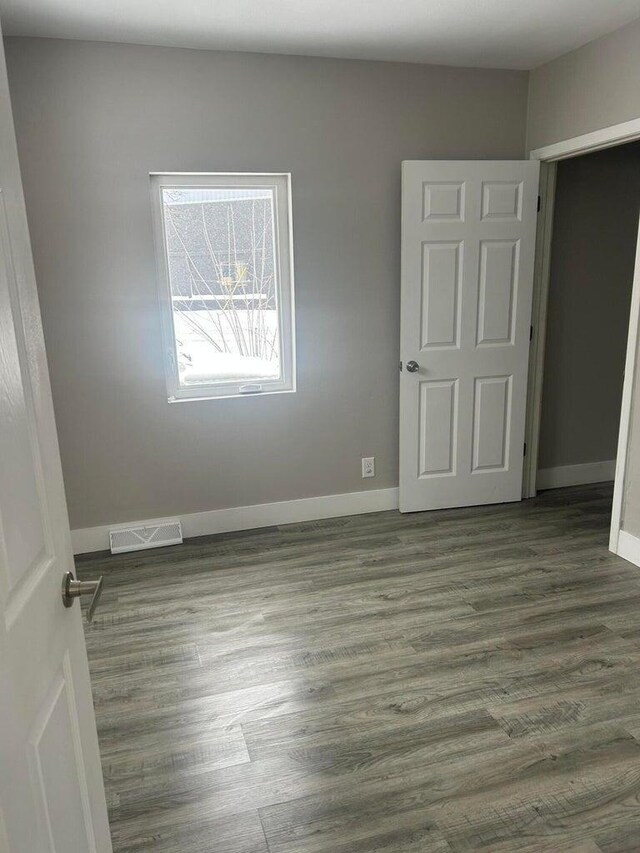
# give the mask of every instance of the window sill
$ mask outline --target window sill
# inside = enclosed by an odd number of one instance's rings
[[[227,394],[215,394],[191,396],[168,397],[168,404],[199,402],[205,401],[220,400],[256,398],[261,398],[266,396],[270,396],[286,394],[292,394],[296,392],[296,388],[280,389],[266,390],[258,392],[244,393],[231,392]]]

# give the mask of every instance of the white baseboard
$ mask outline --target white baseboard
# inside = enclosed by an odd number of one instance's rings
[[[637,566],[640,566],[640,538],[636,537],[624,530],[620,530],[618,534],[618,540],[616,554],[624,559],[629,561]]]
[[[382,489],[316,497],[195,513],[180,516],[184,538],[328,518],[398,509],[398,488]],[[165,519],[146,519],[138,521],[105,525],[96,527],[72,530],[71,534],[74,555],[110,549],[108,531],[123,526],[156,524]]]
[[[276,525],[398,509],[398,488],[383,489],[324,496],[193,513],[180,516],[184,538],[265,527]],[[615,460],[539,470],[536,485],[538,490],[614,480]],[[109,549],[109,530],[120,527],[157,524],[168,519],[154,518],[115,523],[95,527],[71,530],[73,553],[78,554],[100,551]]]
[[[537,470],[536,489],[541,490],[593,483],[610,481],[614,481],[616,459],[603,461],[557,467]]]

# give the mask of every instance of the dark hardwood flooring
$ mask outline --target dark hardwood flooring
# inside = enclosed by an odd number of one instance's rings
[[[389,512],[190,540],[183,546],[118,556],[92,555],[77,559],[80,576],[106,575],[103,601],[86,632],[115,853],[409,853],[465,851],[640,852],[640,570],[607,552],[611,489],[606,485],[551,491],[519,504],[405,515]]]

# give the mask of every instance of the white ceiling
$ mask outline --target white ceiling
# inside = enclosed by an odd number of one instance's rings
[[[640,17],[640,0],[0,0],[3,29],[6,35],[24,35],[232,50],[522,69],[530,69]]]

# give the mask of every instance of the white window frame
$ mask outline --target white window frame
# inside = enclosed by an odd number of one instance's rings
[[[235,397],[260,396],[266,394],[294,392],[296,375],[295,364],[294,292],[291,187],[291,173],[157,173],[150,173],[152,209],[158,279],[158,287],[163,343],[163,358],[169,403],[177,402]],[[274,266],[276,274],[281,372],[281,378],[256,382],[250,380],[219,382],[186,387],[180,385],[166,242],[162,190],[167,189],[198,188],[222,188],[240,187],[270,189],[274,194],[274,243],[275,249]]]

